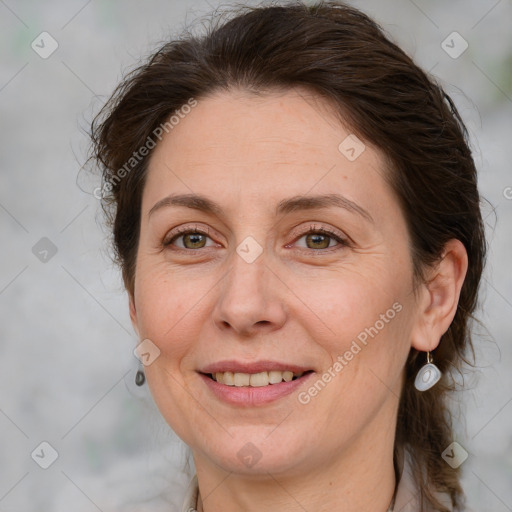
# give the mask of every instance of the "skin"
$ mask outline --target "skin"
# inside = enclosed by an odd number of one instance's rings
[[[332,116],[333,108],[304,89],[295,89],[256,96],[241,90],[224,91],[199,100],[198,105],[163,138],[151,156],[143,198],[134,291],[130,295],[130,317],[140,340],[150,339],[161,353],[145,371],[154,400],[167,422],[193,450],[203,511],[309,510],[354,512],[362,510],[386,511],[394,493],[393,446],[398,404],[406,359],[411,346],[421,351],[434,350],[453,319],[467,266],[467,255],[460,241],[449,242],[439,263],[428,272],[428,282],[413,289],[412,261],[406,223],[394,193],[384,178],[386,171],[382,154],[368,143],[358,159],[350,162],[337,147],[352,132]],[[403,307],[307,405],[299,402],[297,392],[270,404],[253,407],[232,406],[214,397],[196,371],[220,360],[256,361],[261,359],[288,362],[314,369],[318,373],[298,390],[305,391],[346,352],[357,335],[374,324],[397,302]],[[292,196],[339,193],[370,214],[372,221],[355,212],[335,206],[276,215],[277,203]],[[201,194],[218,203],[224,213],[213,215],[183,206],[162,207],[149,214],[155,204],[170,194]],[[235,250],[247,236],[254,237],[264,252],[249,264]],[[256,446],[262,458],[249,468],[236,454],[249,442]],[[162,244],[179,226],[210,233],[202,238],[177,237],[170,246]],[[310,227],[329,229],[348,242],[306,236]]]

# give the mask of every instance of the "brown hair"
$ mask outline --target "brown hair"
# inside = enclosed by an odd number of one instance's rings
[[[423,271],[438,260],[447,241],[454,238],[463,242],[468,255],[469,265],[454,320],[442,338],[436,353],[436,363],[444,376],[433,389],[420,393],[414,388],[413,381],[425,358],[412,348],[405,369],[405,383],[400,400],[395,443],[395,466],[401,451],[407,447],[412,456],[415,478],[421,490],[421,511],[432,505],[438,511],[448,511],[436,498],[435,491],[448,492],[455,510],[462,507],[463,497],[458,470],[451,468],[440,456],[452,441],[452,425],[446,400],[454,385],[449,373],[461,367],[467,352],[472,348],[469,325],[475,306],[486,250],[475,167],[469,147],[467,131],[450,97],[398,47],[387,38],[377,24],[360,11],[335,1],[323,1],[309,7],[299,2],[260,7],[238,6],[233,18],[221,24],[211,24],[206,34],[200,37],[187,34],[162,46],[147,62],[127,75],[92,124],[93,157],[103,171],[102,205],[113,230],[114,245],[127,291],[133,293],[142,196],[149,154],[133,161],[128,170],[125,165],[168,119],[192,98],[198,100],[218,91],[239,88],[254,92],[302,86],[329,100],[357,136],[380,149],[389,162],[387,177],[398,197],[408,226],[416,281],[423,279]]]

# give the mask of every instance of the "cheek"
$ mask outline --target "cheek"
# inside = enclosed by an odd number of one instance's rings
[[[153,363],[145,368],[146,378],[153,397],[162,415],[182,439],[188,439],[190,422],[201,424],[203,411],[195,405],[201,401],[191,400],[184,369],[190,368],[189,356],[194,348],[194,340],[199,339],[199,329],[203,322],[199,321],[198,314],[201,302],[198,305],[198,298],[204,295],[204,283],[198,283],[184,279],[173,278],[168,271],[164,272],[158,269],[141,268],[138,273],[135,291],[135,301],[141,339],[148,339],[158,347],[160,353]]]
[[[381,261],[379,265],[344,269],[316,282],[315,286],[309,286],[307,304],[318,316],[317,324],[323,334],[314,338],[326,356],[324,370],[331,368],[331,373],[344,377],[335,379],[336,383],[331,389],[341,386],[344,390],[351,389],[354,393],[344,394],[343,400],[350,402],[353,398],[357,402],[362,399],[361,390],[373,385],[377,394],[380,388],[387,392],[379,379],[393,386],[401,374],[402,366],[409,351],[410,341],[411,321],[414,303],[410,290],[409,274],[405,264],[401,269],[390,261]]]
[[[379,320],[381,314],[385,314],[396,301],[401,302],[405,294],[405,287],[400,278],[392,275],[386,270],[368,270],[368,272],[357,271],[347,268],[342,271],[327,275],[320,279],[310,283],[304,283],[307,291],[305,303],[313,312],[317,313],[318,318],[333,336],[343,338],[356,336],[363,329],[372,325]],[[388,315],[392,317],[396,311],[392,310]]]
[[[194,326],[201,326],[200,322],[194,321],[200,309],[200,300],[207,292],[203,281],[185,280],[178,277],[171,278],[171,273],[151,270],[147,271],[141,270],[136,285],[135,302],[141,337],[149,339],[158,346],[164,356],[170,360],[178,360],[187,349],[187,345],[192,338]]]

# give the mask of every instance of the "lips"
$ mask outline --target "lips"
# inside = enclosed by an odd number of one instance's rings
[[[211,374],[228,372],[237,373],[244,373],[253,374],[261,372],[274,370],[283,372],[290,371],[293,373],[302,373],[313,370],[312,368],[298,365],[291,363],[280,362],[267,360],[247,363],[230,360],[231,361],[221,361],[206,366],[199,371],[204,374]]]
[[[293,364],[269,361],[261,361],[249,363],[242,363],[234,361],[225,361],[209,365],[200,372],[205,375],[209,375],[212,379],[224,385],[240,387],[246,386],[259,387],[287,382],[300,378],[305,373],[313,370]]]
[[[223,401],[235,405],[249,407],[266,404],[288,395],[300,386],[314,373],[313,369],[293,364],[270,361],[261,361],[250,363],[242,363],[234,361],[223,361],[206,366],[199,371],[200,376],[211,392]]]

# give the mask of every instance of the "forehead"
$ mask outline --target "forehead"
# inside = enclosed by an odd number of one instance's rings
[[[258,95],[242,90],[223,91],[202,99],[166,134],[154,150],[150,162],[144,196],[145,210],[167,193],[175,192],[207,194],[227,203],[235,199],[260,200],[265,204],[272,200],[276,202],[283,196],[306,194],[310,191],[316,193],[340,192],[350,198],[370,202],[385,193],[390,193],[383,178],[384,164],[380,152],[355,137],[350,128],[336,117],[333,105],[304,89],[268,92]]]

